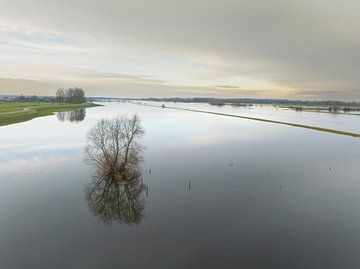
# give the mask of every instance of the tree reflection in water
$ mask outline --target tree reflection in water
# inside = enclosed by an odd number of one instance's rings
[[[86,116],[86,110],[84,109],[78,109],[73,111],[59,112],[56,113],[57,119],[61,122],[67,121],[74,122],[76,123],[84,120]]]
[[[88,143],[85,152],[85,162],[94,168],[93,179],[91,183],[86,187],[86,198],[91,213],[103,222],[110,225],[114,222],[130,224],[139,224],[144,214],[144,191],[147,187],[142,183],[141,176],[140,165],[143,159],[141,155],[143,148],[137,141],[144,133],[140,123],[140,119],[136,116],[129,118],[123,117],[110,120],[104,119],[99,121],[89,132],[87,138]]]

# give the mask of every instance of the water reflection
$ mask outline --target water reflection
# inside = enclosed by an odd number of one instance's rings
[[[140,120],[136,115],[131,118],[122,117],[109,120],[104,119],[98,122],[89,132],[87,138],[88,143],[85,152],[85,162],[94,168],[92,180],[85,189],[87,202],[91,213],[101,221],[109,225],[115,222],[130,224],[136,224],[140,223],[144,213],[145,202],[144,197],[147,186],[143,184],[141,174],[142,151],[143,147],[136,141],[145,133],[140,124]]]
[[[146,190],[146,186],[142,184],[139,180],[132,182],[118,182],[109,180],[103,177],[105,175],[99,175],[99,177],[94,177],[94,181],[86,187],[86,198],[90,212],[102,222],[110,225],[115,222],[129,224],[139,224],[144,214],[145,201],[144,200],[144,191]]]
[[[63,112],[58,112],[56,113],[57,119],[61,122],[67,121],[74,122],[76,123],[84,120],[86,116],[86,110],[84,109],[80,109],[76,110]]]

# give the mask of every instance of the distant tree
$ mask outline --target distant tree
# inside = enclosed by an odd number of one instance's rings
[[[74,89],[70,88],[66,90],[65,91],[65,102],[69,103],[73,103],[73,94],[74,96],[73,90]]]
[[[56,99],[60,104],[65,102],[65,90],[63,88],[59,88],[56,92]]]
[[[84,103],[85,101],[85,93],[83,89],[79,88],[75,88],[73,89],[74,97],[74,103]]]
[[[33,102],[37,102],[38,101],[38,97],[35,95],[34,95],[30,97],[30,101]]]
[[[56,100],[60,103],[71,103],[78,104],[86,102],[85,92],[83,89],[79,88],[75,88],[63,89],[61,88],[57,90],[56,95]]]
[[[16,101],[23,102],[27,101],[26,97],[22,94],[16,98]]]

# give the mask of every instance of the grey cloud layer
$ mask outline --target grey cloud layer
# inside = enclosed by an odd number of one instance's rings
[[[18,0],[7,1],[1,0],[0,4],[2,8],[1,15],[8,19],[35,26],[61,34],[87,39],[91,42],[100,42],[114,46],[125,44],[140,51],[172,52],[189,58],[204,54],[217,55],[225,64],[213,63],[209,68],[222,77],[241,75],[266,77],[278,85],[295,89],[300,96],[310,96],[323,99],[334,96],[340,99],[360,99],[360,51],[360,17],[358,13],[360,2],[345,0],[315,0],[311,1],[273,0],[262,1],[250,0],[220,0],[216,1],[206,0],[152,0],[113,1],[77,0],[67,1],[45,0],[22,1]],[[232,89],[235,94],[235,86],[229,85]]]

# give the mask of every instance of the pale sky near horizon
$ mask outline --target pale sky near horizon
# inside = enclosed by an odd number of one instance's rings
[[[0,94],[31,94],[46,95],[53,94],[58,87],[83,87],[89,96],[152,97],[188,96],[280,98],[360,101],[360,1],[352,0],[215,0],[65,0],[0,0]]]

